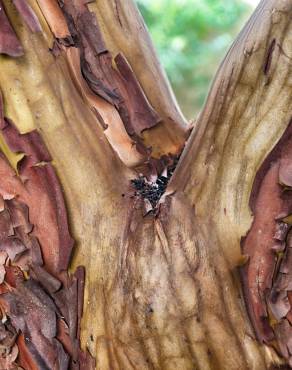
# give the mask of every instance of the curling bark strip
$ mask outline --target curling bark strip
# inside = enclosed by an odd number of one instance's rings
[[[242,276],[246,301],[250,316],[259,340],[266,343],[272,343],[277,339],[278,349],[292,366],[292,348],[290,343],[292,339],[291,318],[291,291],[292,287],[291,266],[291,223],[292,201],[290,188],[292,184],[292,164],[291,160],[292,150],[292,123],[290,122],[287,129],[273,150],[264,161],[256,176],[250,200],[250,204],[254,217],[253,225],[242,243],[243,253],[249,257],[247,264],[242,269]]]
[[[1,344],[4,349],[0,358],[1,368],[14,369],[20,366],[26,369],[50,369],[58,370],[70,368],[75,369],[93,369],[93,360],[79,350],[80,322],[82,313],[85,272],[80,266],[73,275],[67,272],[73,247],[73,241],[69,233],[66,209],[61,187],[51,162],[51,157],[38,132],[34,131],[21,135],[10,121],[3,116],[1,127],[1,131],[12,153],[24,152],[24,157],[18,164],[18,175],[13,171],[2,152],[0,159],[1,184],[0,240],[1,267],[0,304],[3,317],[1,325]],[[3,103],[1,98],[1,108]]]

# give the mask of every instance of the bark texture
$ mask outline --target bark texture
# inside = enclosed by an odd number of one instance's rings
[[[75,242],[71,271],[83,264],[86,272],[83,316],[80,335],[81,349],[90,351],[91,357],[78,350],[79,358],[72,360],[72,348],[59,336],[63,351],[49,368],[64,369],[69,360],[72,369],[229,369],[269,369],[289,362],[291,336],[273,341],[260,335],[258,326],[264,316],[273,333],[274,326],[269,323],[264,294],[272,285],[264,280],[272,274],[278,260],[270,251],[270,241],[248,244],[247,237],[241,249],[241,237],[253,234],[257,216],[262,223],[261,213],[268,215],[267,220],[273,224],[267,228],[273,239],[275,213],[266,210],[274,201],[274,193],[269,194],[257,209],[249,206],[251,194],[261,194],[256,192],[258,171],[291,122],[292,0],[263,0],[232,46],[220,67],[204,107],[184,148],[189,132],[161,70],[146,29],[132,1],[106,0],[80,1],[27,0],[28,8],[23,9],[22,1],[3,0],[0,13],[0,48],[0,79],[3,103],[0,107],[0,122],[10,118],[22,134],[37,129],[45,143],[62,186],[68,212],[70,230]],[[1,139],[2,151],[16,170],[19,158],[11,152],[27,152],[27,147],[17,145],[7,139]],[[44,261],[51,261],[47,252],[56,249],[52,258],[58,260],[64,251],[64,245],[45,246],[47,227],[43,225],[44,240],[39,236]],[[63,284],[63,289],[73,284],[71,276],[64,280],[66,265],[56,271],[45,264],[45,269]],[[52,205],[38,205],[36,200],[29,208],[29,220],[37,226],[37,211]],[[24,328],[17,324],[6,303],[6,313],[14,325],[7,337]],[[28,346],[21,349],[30,359],[35,354]],[[31,284],[33,267],[30,263],[26,284]],[[21,361],[24,369],[43,368]],[[51,342],[56,335],[54,331],[44,331]],[[275,174],[289,183],[289,173]],[[52,230],[65,230],[55,215],[58,224]],[[73,337],[79,346],[79,330]],[[38,158],[31,166],[47,160]],[[14,196],[19,197],[22,191],[15,189]],[[70,253],[65,252],[63,259],[68,261]],[[24,313],[25,320],[30,320],[29,313]],[[16,283],[7,280],[12,289]],[[259,204],[259,195],[252,200]],[[9,34],[9,41],[1,37]],[[46,352],[39,346],[39,354]],[[269,262],[260,262],[268,256]],[[57,204],[63,202],[61,194]]]

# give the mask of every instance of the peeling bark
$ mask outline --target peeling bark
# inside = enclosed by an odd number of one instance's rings
[[[22,55],[23,55],[23,50],[21,45],[8,19],[3,6],[2,1],[0,3],[0,53],[2,54],[6,54],[13,57],[18,57]]]
[[[217,73],[205,105],[191,133],[177,106],[159,65],[145,27],[131,0],[67,1],[42,0],[22,2],[5,0],[0,12],[0,53],[7,56],[0,56],[0,145],[2,153],[0,157],[0,306],[2,315],[0,365],[10,369],[96,369],[259,369],[286,368],[291,365],[291,217],[291,57],[291,0],[263,0],[232,46]],[[76,243],[73,254],[72,234]]]

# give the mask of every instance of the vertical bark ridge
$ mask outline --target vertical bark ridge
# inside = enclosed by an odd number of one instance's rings
[[[176,367],[206,369],[216,369],[224,363],[224,368],[235,369],[266,368],[268,363],[262,350],[258,349],[251,330],[248,325],[243,303],[236,290],[228,269],[228,265],[218,253],[217,247],[210,248],[212,242],[205,237],[209,231],[197,229],[190,220],[196,219],[193,212],[188,206],[184,196],[178,194],[165,202],[157,219],[147,216],[144,220],[140,209],[136,210],[131,219],[132,225],[127,226],[126,246],[122,246],[127,252],[122,258],[124,262],[120,264],[121,270],[111,279],[112,283],[109,290],[104,293],[107,297],[106,312],[107,330],[106,337],[111,341],[116,353],[112,353],[111,362],[120,368],[171,369]],[[178,224],[181,234],[174,231],[174,224]],[[126,358],[132,358],[133,364],[129,364]],[[213,263],[216,255],[216,267]],[[194,243],[199,244],[194,250]],[[222,348],[222,341],[227,344]],[[97,352],[97,359],[102,355]],[[151,353],[151,361],[147,360]],[[205,242],[209,245],[207,250]]]
[[[249,200],[255,175],[263,160],[282,135],[291,119],[291,65],[285,58],[280,49],[286,50],[289,56],[291,48],[291,1],[262,1],[254,14],[224,60],[216,76],[204,109],[197,121],[197,128],[192,134],[168,189],[169,194],[182,190],[194,206],[198,219],[199,227],[205,223],[206,218],[212,221],[214,235],[217,240],[219,249],[227,262],[227,269],[232,270],[241,264],[245,260],[241,257],[240,240],[246,233],[252,222]],[[265,347],[263,351],[267,359],[276,355],[271,348]],[[269,66],[268,71],[264,69],[268,59]],[[268,53],[271,45],[274,45],[272,53]]]
[[[191,138],[169,187],[169,194],[177,188],[185,187],[185,191],[192,199],[199,214],[203,214],[214,206],[210,203],[217,204],[214,216],[218,213],[221,219],[232,223],[236,234],[239,229],[237,240],[245,233],[250,224],[250,212],[248,208],[248,200],[253,180],[257,169],[265,156],[264,147],[271,148],[282,134],[290,119],[291,108],[289,96],[288,75],[290,71],[290,64],[281,56],[280,47],[276,48],[274,55],[279,55],[281,63],[273,58],[271,68],[274,72],[275,77],[268,82],[264,73],[260,71],[265,62],[265,47],[261,45],[267,45],[266,35],[270,34],[270,39],[283,37],[283,44],[289,48],[291,29],[289,18],[285,18],[282,12],[289,12],[289,1],[281,3],[282,8],[278,9],[273,2],[262,2],[254,17],[266,14],[266,18],[257,24],[252,18],[250,22],[255,27],[247,31],[252,26],[246,25],[246,32],[242,32],[239,39],[233,46],[216,77],[204,110],[201,115],[198,122],[198,130],[193,133]],[[261,39],[251,43],[251,31]],[[236,191],[238,183],[244,184],[244,188],[240,191]],[[264,93],[259,107],[257,94]],[[262,32],[256,32],[256,24],[261,27]],[[178,184],[177,179],[185,180],[184,185]],[[260,115],[256,116],[254,110],[258,107]],[[246,182],[241,181],[241,175],[246,176]],[[222,103],[218,98],[218,94],[223,96]],[[218,226],[225,226],[223,220]],[[223,85],[231,87],[225,90]],[[237,63],[236,58],[243,61]],[[237,138],[241,139],[239,146]],[[245,35],[246,43],[242,40]],[[254,50],[250,54],[247,50]],[[240,157],[242,161],[236,161]],[[208,191],[203,191],[207,187]]]

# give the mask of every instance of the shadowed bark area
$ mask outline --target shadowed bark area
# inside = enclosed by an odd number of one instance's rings
[[[291,119],[291,22],[292,0],[266,0],[261,3],[234,43],[220,67],[206,102],[184,150],[187,129],[160,68],[144,25],[132,1],[75,1],[29,0],[24,10],[21,3],[6,0],[1,15],[10,22],[8,35],[14,40],[13,49],[8,51],[0,36],[0,52],[8,55],[0,56],[0,86],[3,96],[0,106],[0,123],[5,116],[12,120],[23,134],[37,128],[45,142],[61,183],[68,211],[70,230],[76,244],[70,269],[83,265],[86,272],[83,318],[75,339],[81,338],[81,347],[88,350],[97,363],[80,351],[79,365],[75,360],[67,342],[61,341],[64,354],[55,369],[66,369],[65,356],[72,369],[242,369],[268,369],[285,364],[290,358],[289,337],[272,342],[255,335],[262,315],[255,317],[256,301],[263,296],[260,287],[267,274],[273,273],[274,263],[265,263],[262,270],[254,255],[264,260],[265,252],[255,243],[240,246],[241,237],[252,234],[257,215],[262,222],[262,212],[273,223],[274,216],[263,203],[265,213],[249,207],[249,201],[257,186],[257,174],[262,164],[286,130]],[[57,242],[47,248],[43,241],[44,257],[55,247],[54,258],[61,258],[62,249]],[[14,167],[18,160],[8,149],[3,139],[0,146]],[[36,353],[29,347],[21,346],[21,333],[19,339],[20,353],[31,359]],[[14,328],[7,328],[10,337],[24,330],[10,314]],[[5,138],[13,151],[27,153],[27,146],[15,146]],[[21,361],[24,369],[42,368],[41,363],[34,367],[27,361]],[[27,281],[32,282],[33,268],[27,270]],[[56,332],[62,339],[62,328],[58,327]],[[33,204],[30,217],[38,210]],[[273,195],[268,197],[268,203],[275,200]],[[56,231],[62,225],[57,219]],[[70,253],[62,257],[68,262]],[[240,278],[240,266],[244,279]]]

